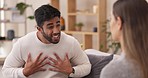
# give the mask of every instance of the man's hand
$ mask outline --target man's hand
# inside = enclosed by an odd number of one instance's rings
[[[40,53],[35,60],[35,61],[32,60],[31,55],[29,52],[27,61],[23,70],[23,73],[27,78],[28,76],[40,71],[44,71],[47,69],[41,68],[47,64],[47,63],[42,64],[48,57],[47,56],[41,59],[41,57],[43,53]]]
[[[72,70],[73,70],[68,57],[68,55],[67,53],[65,57],[63,61],[55,52],[54,54],[57,60],[53,59],[54,58],[49,57],[49,60],[53,62],[54,63],[50,63],[48,64],[52,66],[55,68],[49,68],[49,70],[54,71],[65,73],[65,74],[70,75],[71,72],[72,74]]]

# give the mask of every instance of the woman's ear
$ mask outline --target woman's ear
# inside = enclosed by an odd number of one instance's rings
[[[118,29],[121,30],[122,28],[122,22],[120,17],[117,17],[117,21]]]

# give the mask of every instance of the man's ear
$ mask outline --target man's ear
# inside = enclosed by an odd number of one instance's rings
[[[122,28],[122,22],[120,17],[117,17],[117,21],[118,29],[121,30]]]
[[[37,30],[40,31],[41,31],[41,28],[37,26]]]

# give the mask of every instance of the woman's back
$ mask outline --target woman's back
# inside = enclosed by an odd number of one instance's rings
[[[142,78],[141,75],[141,71],[139,65],[138,67],[138,63],[137,65],[133,60],[128,60],[130,59],[125,58],[125,54],[122,54],[120,58],[111,62],[105,67],[103,69],[101,73],[101,74],[100,78]]]

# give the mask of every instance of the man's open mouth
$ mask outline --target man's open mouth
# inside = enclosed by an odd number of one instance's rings
[[[56,35],[55,34],[52,38],[53,41],[59,41],[60,37],[60,34]]]

